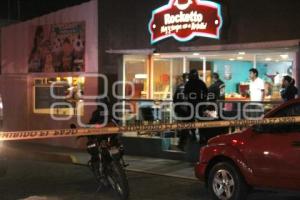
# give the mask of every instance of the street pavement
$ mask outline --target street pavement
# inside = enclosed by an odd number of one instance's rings
[[[97,187],[96,182],[88,168],[80,165],[62,164],[47,162],[43,162],[24,160],[13,161],[9,159],[8,163],[9,171],[5,177],[0,178],[0,200],[17,200],[21,199],[32,200],[87,200],[91,199],[111,200],[117,199],[111,190],[100,192],[96,192]],[[208,194],[202,184],[195,180],[175,177],[156,175],[139,172],[131,172],[127,172],[131,193],[130,200],[209,200]],[[248,198],[251,200],[296,200],[300,199],[300,194],[290,193],[268,192],[256,191]]]

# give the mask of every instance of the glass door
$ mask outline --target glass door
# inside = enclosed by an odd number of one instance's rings
[[[126,56],[125,55],[124,60],[123,79],[125,84],[123,86],[123,98],[129,97],[132,99],[146,99],[150,96],[148,96],[148,92],[149,74],[147,64],[147,57],[143,56]]]
[[[170,81],[171,73],[171,60],[169,59],[154,59],[153,64],[153,81],[152,79],[153,87],[153,99],[163,100],[170,99],[171,97],[171,79]]]

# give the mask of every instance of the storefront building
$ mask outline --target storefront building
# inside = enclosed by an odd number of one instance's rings
[[[50,14],[21,24],[7,27],[2,30],[2,72],[1,77],[2,97],[5,106],[16,110],[4,110],[4,118],[8,115],[10,120],[4,123],[4,127],[13,130],[52,128],[66,128],[70,122],[74,122],[78,118],[74,117],[68,121],[57,122],[50,119],[48,106],[44,106],[43,97],[37,101],[34,94],[46,92],[42,88],[56,81],[65,80],[71,85],[81,85],[84,94],[98,94],[104,91],[104,84],[95,77],[91,80],[79,76],[99,73],[107,75],[109,88],[116,81],[122,82],[117,91],[119,98],[113,98],[115,102],[133,102],[134,107],[129,113],[124,110],[123,117],[125,123],[135,123],[137,118],[133,117],[139,115],[142,105],[150,106],[155,112],[154,120],[172,120],[171,102],[178,77],[192,69],[197,69],[201,77],[209,87],[212,82],[212,73],[216,72],[225,83],[226,101],[248,101],[247,94],[249,82],[248,74],[251,67],[257,68],[259,72],[259,77],[265,80],[266,101],[280,100],[279,90],[282,76],[291,75],[296,81],[296,85],[300,86],[300,55],[299,51],[300,33],[300,15],[298,11],[300,4],[292,0],[280,2],[270,0],[258,1],[214,0],[210,1],[198,0],[164,0],[160,1],[150,0],[145,1],[135,0],[114,2],[107,0],[90,2]],[[85,31],[79,33],[81,40],[85,34],[84,65],[77,65],[76,69],[55,70],[41,71],[33,63],[31,67],[28,62],[31,52],[34,52],[34,28],[30,37],[30,31],[23,31],[29,27],[49,24],[58,26],[51,29],[58,29],[62,26],[85,27]],[[59,108],[56,114],[67,115],[75,110]],[[87,121],[90,113],[87,107],[79,114]],[[162,112],[162,106],[155,103],[159,101],[166,102],[166,113]],[[22,96],[22,98],[4,98],[13,94]],[[109,96],[113,96],[113,90],[109,89]],[[15,35],[13,41],[6,38]],[[78,55],[82,51],[79,44]],[[68,51],[67,44],[64,50]],[[136,136],[136,133],[127,135]],[[45,31],[50,28],[44,27]]]
[[[286,75],[292,76],[296,82],[296,86],[300,87],[300,58],[299,47],[300,43],[299,14],[297,10],[300,4],[294,1],[279,2],[267,0],[263,1],[256,0],[252,1],[217,0],[211,1],[191,0],[137,1],[121,2],[113,6],[107,1],[102,1],[101,6],[100,19],[105,25],[106,29],[100,29],[100,36],[102,43],[101,55],[103,59],[100,59],[103,73],[110,75],[112,79],[123,81],[123,87],[120,92],[123,96],[124,107],[123,114],[123,124],[144,123],[170,122],[174,120],[174,114],[171,108],[173,96],[179,76],[196,68],[208,87],[212,84],[212,75],[215,71],[225,83],[225,101],[249,102],[249,69],[256,68],[259,73],[259,77],[265,81],[265,109],[269,109],[281,102],[280,92],[282,77]],[[165,146],[166,142],[162,142],[162,149],[172,149],[172,145],[176,145],[176,139],[170,139],[170,145]],[[126,136],[138,137],[144,133],[125,133]],[[143,143],[147,143],[142,136],[142,142],[135,142],[135,147]],[[160,136],[164,137],[164,135],[154,133],[152,137]],[[232,103],[228,110],[234,107]],[[268,104],[266,102],[276,102]]]
[[[139,98],[149,98],[158,99],[170,97],[172,90],[167,90],[169,94],[161,94],[167,86],[172,89],[175,77],[183,72],[187,72],[192,68],[198,68],[202,77],[210,85],[210,74],[217,71],[226,82],[226,92],[228,96],[234,96],[240,84],[248,81],[247,72],[250,67],[255,67],[261,72],[262,78],[271,81],[278,71],[279,75],[289,74],[297,79],[296,71],[300,31],[298,25],[299,15],[296,11],[296,6],[292,2],[280,3],[265,1],[240,2],[225,0],[223,1],[215,1],[219,7],[220,12],[218,17],[221,17],[218,33],[214,37],[203,34],[199,34],[193,37],[184,37],[177,39],[173,36],[168,36],[152,39],[150,24],[154,21],[152,14],[166,5],[178,2],[189,2],[191,1],[166,1],[154,2],[150,1],[144,2],[137,1],[131,4],[122,2],[115,7],[110,7],[109,2],[102,2],[100,17],[106,24],[106,29],[100,30],[100,34],[103,41],[105,56],[103,60],[104,71],[109,68],[111,73],[118,71],[119,78],[128,81],[133,81],[135,75],[144,74],[148,76]],[[168,15],[168,11],[162,11],[164,15]],[[269,98],[277,98],[276,93]],[[201,10],[201,6],[193,8]],[[164,80],[163,75],[169,75]],[[192,2],[205,2],[200,0]],[[110,69],[115,66],[115,70]],[[166,85],[166,81],[171,84]],[[169,12],[177,12],[172,10]]]
[[[283,3],[271,1],[260,1],[242,2],[228,0],[218,1],[209,1],[168,0],[159,2],[149,1],[145,2],[135,1],[131,5],[126,1],[112,8],[108,2],[102,2],[100,18],[107,23],[107,30],[100,30],[105,48],[102,64],[104,72],[118,72],[118,79],[126,83],[133,82],[135,93],[129,97],[127,88],[124,83],[122,94],[126,100],[135,99],[172,100],[177,78],[192,69],[197,69],[202,79],[206,82],[207,86],[211,85],[212,73],[216,72],[225,83],[226,100],[249,101],[247,93],[249,89],[249,69],[256,68],[259,72],[259,77],[265,81],[266,101],[276,101],[281,100],[279,92],[283,75],[291,75],[296,81],[296,85],[299,86],[299,40],[300,36],[299,21],[300,17],[296,9],[295,2],[290,1]],[[115,70],[110,69],[115,66]]]

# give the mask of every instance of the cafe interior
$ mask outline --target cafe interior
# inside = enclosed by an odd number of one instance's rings
[[[249,69],[254,68],[258,70],[260,78],[264,80],[266,93],[265,101],[272,100],[280,100],[280,96],[279,92],[281,85],[282,77],[286,75],[293,76],[295,68],[295,54],[293,51],[275,50],[264,50],[252,51],[212,52],[173,53],[154,53],[153,56],[129,55],[124,55],[123,72],[123,80],[134,84],[134,94],[130,95],[131,100],[132,99],[171,100],[176,87],[176,81],[183,73],[187,73],[192,69],[197,69],[199,73],[200,78],[205,82],[208,88],[212,83],[212,73],[218,73],[221,79],[225,84],[226,100],[249,100],[248,92],[249,88]],[[124,86],[124,98],[128,97],[128,92]]]
[[[171,110],[172,98],[179,80],[183,73],[187,73],[192,69],[197,69],[199,73],[199,77],[205,82],[208,88],[212,83],[212,73],[218,73],[220,78],[225,84],[225,102],[245,102],[249,101],[249,69],[256,68],[259,73],[259,77],[265,81],[265,95],[263,103],[281,101],[280,91],[283,76],[288,75],[294,78],[296,68],[295,63],[296,54],[294,50],[290,49],[267,49],[265,50],[259,50],[219,51],[172,53],[154,53],[150,56],[146,55],[124,55],[123,64],[123,98],[127,105],[132,104],[129,113],[124,108],[125,119],[132,119],[124,121],[128,122],[134,120],[136,121],[137,115],[143,122],[147,118],[151,121],[159,121],[172,122],[174,113]],[[152,109],[147,112],[148,107]],[[162,102],[165,102],[162,107]]]

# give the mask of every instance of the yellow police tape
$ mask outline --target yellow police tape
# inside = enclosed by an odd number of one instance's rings
[[[292,124],[300,122],[300,115],[295,117],[266,118],[257,120],[239,120],[217,121],[212,121],[190,122],[181,122],[166,124],[167,123],[161,124],[135,125],[122,126],[118,127],[85,128],[71,129],[47,130],[18,131],[10,132],[0,132],[0,140],[23,140],[42,139],[53,138],[72,137],[94,135],[99,135],[118,134],[126,132],[141,132],[166,131],[171,130],[190,129],[194,129],[222,127],[248,127],[254,125],[263,125],[267,124],[271,125],[282,124]]]

